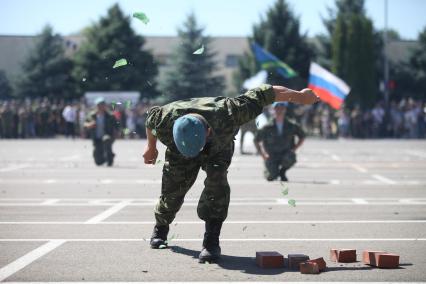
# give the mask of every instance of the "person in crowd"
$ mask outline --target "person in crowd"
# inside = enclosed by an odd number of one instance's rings
[[[88,129],[90,133],[89,134],[93,141],[94,148],[93,155],[96,165],[101,165],[106,162],[108,166],[112,166],[114,161],[115,154],[113,153],[112,146],[115,138],[117,134],[117,124],[116,120],[112,114],[107,110],[107,106],[105,101],[103,97],[98,97],[95,102],[97,108],[91,112],[88,116],[84,125]]]
[[[279,177],[283,181],[288,181],[286,173],[296,162],[296,151],[303,143],[306,135],[300,126],[286,117],[286,113],[288,105],[286,102],[274,102],[273,107],[274,111],[272,120],[267,124],[257,131],[254,140],[256,148],[264,160],[265,170],[264,172],[266,180],[271,181],[275,180]]]

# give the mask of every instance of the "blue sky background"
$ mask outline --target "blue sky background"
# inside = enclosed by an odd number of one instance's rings
[[[0,0],[0,34],[15,35],[33,35],[39,32],[45,24],[49,23],[53,26],[55,31],[65,35],[76,33],[106,13],[107,8],[117,2],[127,14],[131,14],[136,11],[144,11],[150,19],[150,23],[146,26],[137,21],[133,21],[133,27],[140,33],[144,35],[176,35],[176,29],[185,19],[189,12],[194,11],[199,21],[206,29],[206,34],[213,36],[246,36],[251,34],[252,24],[259,22],[260,15],[264,15],[267,10],[276,0],[123,0],[119,1],[115,0]],[[388,0],[389,6],[389,27],[398,31],[404,39],[416,39],[419,32],[426,27],[426,0]],[[326,15],[326,7],[334,7],[335,0],[288,0],[294,11],[300,17],[302,30],[310,36],[325,32],[321,19],[321,15]],[[382,28],[384,24],[384,0],[366,0],[366,8],[368,16],[373,19],[375,28]]]

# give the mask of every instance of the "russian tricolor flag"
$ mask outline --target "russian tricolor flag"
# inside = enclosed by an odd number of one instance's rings
[[[342,80],[333,74],[316,63],[312,62],[310,66],[310,70],[309,87],[311,89],[319,96],[321,100],[329,104],[335,109],[339,109],[350,91],[350,87]]]

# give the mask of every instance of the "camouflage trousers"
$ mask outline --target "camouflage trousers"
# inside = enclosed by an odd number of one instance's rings
[[[227,178],[228,169],[231,162],[234,150],[234,142],[220,152],[213,155],[207,155],[202,153],[195,158],[185,158],[180,154],[173,152],[169,149],[166,150],[165,161],[163,169],[161,195],[155,209],[155,217],[157,225],[165,225],[171,223],[180,209],[184,201],[185,196],[196,180],[200,168],[206,172],[207,176],[204,182],[204,188],[201,194],[198,204],[197,211],[199,218],[206,221],[212,219],[218,219],[224,221],[227,216],[230,199],[230,188]]]
[[[93,139],[93,143],[94,147],[93,155],[96,165],[103,165],[106,161],[108,165],[112,165],[115,154],[112,152],[112,148],[113,140],[111,139],[104,140],[102,139]]]
[[[274,180],[280,176],[281,176],[290,168],[296,163],[296,155],[294,151],[286,151],[286,152],[270,154],[270,158],[269,159],[265,161],[265,169],[264,174],[266,179],[269,180]]]

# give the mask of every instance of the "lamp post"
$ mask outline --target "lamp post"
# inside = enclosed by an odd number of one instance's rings
[[[386,108],[390,107],[389,106],[389,71],[388,56],[387,52],[388,38],[388,0],[384,0],[384,27],[383,36],[384,48],[383,52],[384,58],[384,96]]]

